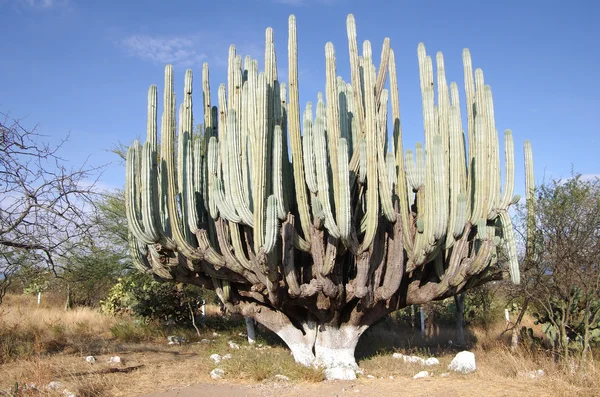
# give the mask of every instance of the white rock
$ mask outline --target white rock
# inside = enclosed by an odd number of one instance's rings
[[[288,381],[290,380],[289,377],[286,376],[281,374],[277,374],[276,373],[275,378],[282,381]]]
[[[210,355],[210,359],[212,359],[215,363],[219,363],[222,359],[222,357],[218,354],[215,353],[215,354]]]
[[[475,356],[472,352],[466,351],[462,351],[457,354],[448,366],[448,370],[449,370],[466,374],[476,371],[476,365]]]
[[[232,355],[230,354],[226,354],[221,357],[224,360],[233,358],[232,357]]]
[[[519,375],[525,377],[532,378],[530,379],[535,379],[541,377],[545,375],[545,373],[542,369],[538,369],[538,370],[522,372],[519,372]]]
[[[440,376],[443,377],[448,377],[450,374],[447,372],[442,373]]]
[[[121,363],[121,358],[118,356],[111,356],[109,359],[109,363]]]
[[[228,341],[228,344],[231,349],[240,349],[240,346],[238,344],[231,341]]]
[[[375,379],[375,376],[371,375],[367,375],[367,378],[371,379]]]
[[[77,395],[76,394],[72,392],[67,389],[65,389],[64,388],[63,393],[66,397],[77,397]]]
[[[391,380],[395,379],[394,376],[389,376],[389,380],[390,378]]]
[[[324,371],[325,377],[328,380],[356,380],[356,374],[355,370],[347,367],[335,367],[333,368],[329,368]]]
[[[63,388],[63,384],[61,382],[57,381],[52,381],[48,383],[47,388],[50,389],[54,390],[58,390]]]
[[[214,379],[220,379],[224,376],[225,372],[223,369],[217,368],[215,369],[213,369],[210,373],[211,378]]]
[[[438,359],[434,357],[430,357],[424,361],[424,365],[429,366],[439,365],[440,363]]]
[[[421,364],[422,366],[425,362],[425,360],[419,357],[415,356],[410,356],[404,355],[400,353],[394,353],[392,358],[401,359],[406,363]]]
[[[211,340],[207,339],[201,339],[200,343],[206,344],[211,343]]]
[[[212,335],[214,337],[216,337],[220,335],[216,332],[213,332]]]
[[[413,377],[413,379],[417,379],[429,377],[430,375],[428,371],[422,371],[418,373]]]
[[[91,363],[97,362],[96,361],[96,360],[94,356],[88,356],[85,358],[86,362]]]

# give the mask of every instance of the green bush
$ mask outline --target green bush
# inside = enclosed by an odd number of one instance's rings
[[[148,321],[156,321],[165,325],[191,325],[191,313],[197,314],[199,310],[203,300],[214,300],[214,294],[197,286],[169,283],[157,282],[151,276],[137,272],[132,272],[123,277],[119,278],[117,283],[111,288],[106,299],[101,302],[101,308],[103,312],[111,314],[128,313]]]

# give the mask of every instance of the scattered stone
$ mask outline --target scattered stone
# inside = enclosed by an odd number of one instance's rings
[[[439,365],[440,363],[438,359],[434,357],[430,357],[424,361],[424,365],[429,366]]]
[[[211,343],[211,340],[207,339],[201,339],[200,343],[206,344]]]
[[[77,395],[76,394],[72,392],[67,389],[65,389],[64,388],[63,393],[66,397],[77,397]]]
[[[120,365],[121,361],[121,358],[118,356],[111,356],[109,359],[109,363],[119,363]]]
[[[448,370],[466,374],[476,371],[476,365],[475,356],[472,352],[466,351],[462,351],[457,354],[448,366]]]
[[[228,344],[231,349],[240,349],[240,346],[238,344],[231,341],[228,341]]]
[[[519,376],[525,377],[533,379],[536,379],[545,375],[545,374],[544,370],[540,369],[536,370],[522,372],[519,372]]]
[[[63,388],[63,384],[61,382],[57,381],[52,381],[48,383],[47,388],[50,389],[54,390],[58,390]]]
[[[214,379],[222,379],[223,375],[224,377],[225,372],[223,369],[217,368],[215,369],[213,369],[210,373],[211,378]]]
[[[375,376],[371,375],[367,375],[367,378],[371,379],[375,379]]]
[[[212,359],[217,365],[222,359],[222,357],[218,354],[215,353],[215,354],[210,355],[210,359]]]
[[[395,379],[394,376],[389,376],[389,380],[390,378],[391,380]]]
[[[450,374],[447,372],[442,373],[440,376],[443,377],[448,377]]]
[[[274,377],[278,380],[284,381],[288,381],[290,380],[289,377],[286,376],[281,374],[276,374]]]
[[[185,338],[184,337],[176,336],[170,335],[172,336],[167,336],[168,344],[171,345],[181,345],[181,344],[186,342]]]
[[[399,353],[394,353],[392,358],[401,359],[406,363],[416,364],[420,364],[424,366],[425,360],[419,357],[415,356],[409,356]]]
[[[222,360],[231,359],[232,357],[232,355],[230,354],[225,354],[227,355],[223,355],[222,358],[221,356]]]
[[[426,378],[430,376],[430,373],[427,371],[422,371],[418,373],[412,378],[415,379]]]
[[[356,393],[360,393],[360,390],[359,389],[355,389],[354,392]]]
[[[327,368],[324,372],[326,380],[356,380],[356,373],[354,369],[346,367],[335,367],[333,368]]]
[[[212,335],[214,337],[216,337],[220,335],[216,332],[213,332]]]
[[[96,360],[94,356],[88,356],[85,358],[86,362],[91,363],[97,362],[96,361]]]

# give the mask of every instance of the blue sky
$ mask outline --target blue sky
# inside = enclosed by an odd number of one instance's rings
[[[287,81],[287,17],[296,14],[298,30],[301,103],[316,99],[317,92],[324,90],[325,72],[324,45],[331,40],[336,48],[339,74],[349,81],[348,52],[345,23],[347,14],[355,14],[359,41],[371,40],[377,60],[384,37],[389,36],[396,55],[405,149],[424,139],[416,52],[418,43],[424,41],[429,54],[444,52],[448,81],[457,81],[463,95],[462,48],[470,48],[474,66],[482,68],[494,95],[496,120],[499,131],[511,128],[515,137],[517,181],[516,192],[524,192],[522,143],[526,139],[532,140],[537,180],[569,176],[572,167],[582,174],[600,174],[597,150],[600,142],[600,79],[597,72],[600,61],[600,3],[593,1],[532,0],[528,1],[377,1],[308,0],[184,1],[0,0],[0,111],[21,119],[55,142],[71,133],[62,155],[76,166],[88,158],[92,165],[110,163],[101,178],[102,185],[119,188],[124,182],[124,165],[108,150],[119,141],[128,144],[145,133],[147,88],[155,82],[161,90],[165,63],[174,63],[178,92],[182,91],[184,70],[189,67],[195,71],[195,119],[201,120],[201,69],[203,61],[210,63],[212,89],[225,81],[226,61],[229,44],[236,44],[238,52],[258,58],[262,69],[264,29],[270,25],[274,30],[281,81]]]

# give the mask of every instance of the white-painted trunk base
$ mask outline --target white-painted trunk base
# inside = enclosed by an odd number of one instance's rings
[[[304,334],[294,327],[285,327],[277,333],[289,347],[296,362],[306,366],[314,366],[324,368],[325,375],[328,380],[351,380],[356,379],[356,372],[360,370],[356,362],[354,355],[356,345],[360,336],[366,327],[345,326],[337,328],[322,325],[317,328],[311,323],[304,329],[308,331]]]

